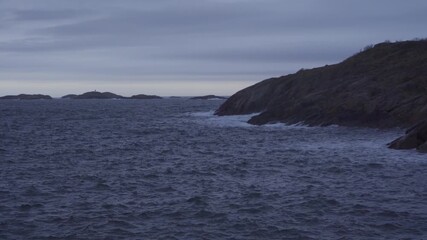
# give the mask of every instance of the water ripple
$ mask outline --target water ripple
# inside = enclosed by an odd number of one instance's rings
[[[245,123],[249,116],[215,117],[213,111],[222,102],[175,99],[156,101],[96,101],[0,101],[0,235],[0,239],[427,239],[427,191],[425,183],[427,179],[427,165],[425,156],[414,151],[395,151],[385,148],[386,143],[402,133],[400,129],[387,131],[357,128],[288,126],[281,124],[262,126],[252,126]]]

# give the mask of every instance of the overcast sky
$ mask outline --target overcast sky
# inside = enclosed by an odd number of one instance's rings
[[[80,93],[92,90],[109,91],[124,95],[141,93],[163,95],[199,95],[211,93],[221,95],[229,95],[243,88],[266,78],[288,74],[303,68],[309,68],[339,62],[369,44],[390,40],[404,40],[427,37],[427,1],[421,0],[247,0],[0,0],[0,95],[24,93],[45,93],[56,97],[70,93]]]

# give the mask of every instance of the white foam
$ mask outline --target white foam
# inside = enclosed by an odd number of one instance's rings
[[[278,130],[301,129],[305,129],[309,130],[310,129],[315,130],[313,129],[319,128],[326,129],[323,127],[309,126],[301,122],[294,124],[276,123],[260,125],[261,126],[246,123],[253,117],[261,113],[255,113],[243,115],[238,115],[220,116],[214,115],[215,111],[209,111],[207,112],[199,112],[187,113],[188,116],[194,117],[202,122],[209,124],[212,124],[216,126],[233,127],[256,127],[263,128],[266,130]],[[329,126],[325,128],[333,128],[338,126]]]
[[[259,113],[250,114],[244,115],[220,116],[218,116],[214,115],[214,111],[211,111],[207,112],[200,112],[188,113],[189,116],[194,117],[197,122],[223,127],[252,127],[255,125],[248,124],[247,121],[252,117],[259,114]]]
[[[188,115],[198,117],[210,117],[215,116],[214,113],[216,111],[211,110],[213,111],[203,112],[199,112],[187,113]]]

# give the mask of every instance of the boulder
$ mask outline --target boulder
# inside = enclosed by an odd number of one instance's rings
[[[416,149],[421,152],[427,152],[427,120],[421,122],[407,130],[405,135],[395,140],[388,144],[389,148],[396,149]]]
[[[427,142],[424,142],[424,143],[418,146],[417,149],[418,151],[423,153],[427,153]]]

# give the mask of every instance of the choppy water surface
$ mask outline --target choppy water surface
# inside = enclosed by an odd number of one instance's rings
[[[0,239],[427,239],[427,156],[413,151],[397,151],[386,149],[385,144],[401,134],[399,130],[385,131],[340,127],[314,128],[278,125],[257,127],[244,124],[246,117],[213,117],[212,112],[223,101],[199,101],[180,99],[166,100],[98,100],[0,101]]]

